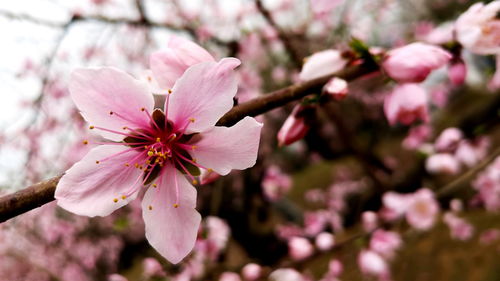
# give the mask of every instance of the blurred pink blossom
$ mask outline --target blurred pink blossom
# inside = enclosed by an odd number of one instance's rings
[[[497,16],[500,10],[500,1],[496,0],[488,4],[481,3],[477,3],[473,5],[457,19],[455,25],[457,40],[467,49],[474,53],[483,55],[490,54],[496,54],[500,53],[500,21]]]
[[[378,217],[376,213],[372,211],[366,211],[364,212],[363,212],[361,217],[363,229],[366,232],[370,232],[376,229],[378,225]]]
[[[385,277],[389,276],[389,268],[385,260],[380,255],[373,251],[369,250],[362,250],[358,256],[358,264],[361,270],[364,274],[377,276],[382,279]]]
[[[312,255],[314,249],[312,245],[308,239],[301,237],[293,237],[288,241],[289,253],[292,259],[297,260],[302,260]]]
[[[315,53],[311,56],[307,58],[303,66],[299,76],[300,80],[304,81],[311,80],[317,78],[337,72],[345,67],[348,61],[342,57],[341,51],[331,49]]]
[[[223,272],[219,278],[219,281],[241,281],[241,280],[240,276],[236,273],[232,272]]]
[[[372,233],[370,244],[370,250],[374,251],[383,257],[387,259],[392,259],[394,256],[396,251],[400,248],[402,244],[402,240],[399,234],[395,232],[391,231],[387,231],[379,229]]]
[[[433,226],[436,220],[436,218],[439,212],[439,206],[436,200],[432,191],[426,188],[420,189],[411,196],[411,198],[406,215],[406,219],[409,224],[415,228],[421,230],[427,230]]]
[[[430,156],[426,160],[426,169],[429,173],[434,174],[448,174],[453,175],[458,173],[460,169],[460,164],[454,156],[450,154],[446,153],[439,153]]]
[[[423,43],[417,42],[388,51],[382,65],[384,70],[390,77],[399,82],[423,82],[432,71],[441,67],[448,63],[451,58],[451,54],[439,47]]]
[[[339,101],[343,99],[347,96],[349,90],[348,87],[348,82],[343,79],[337,77],[333,77],[325,86],[324,89],[327,94],[332,97],[336,100]]]
[[[403,84],[396,86],[392,93],[387,96],[384,101],[384,112],[390,124],[394,125],[398,122],[405,125],[409,125],[419,120],[426,122],[429,122],[428,103],[427,92],[418,84]]]
[[[281,268],[272,272],[269,276],[269,280],[272,281],[303,281],[307,280],[296,270],[291,268]]]
[[[334,246],[335,242],[335,238],[332,233],[326,232],[322,232],[317,235],[315,240],[315,244],[318,249],[322,251],[327,251],[329,250]]]
[[[469,240],[472,236],[474,233],[474,227],[463,219],[450,212],[446,212],[443,217],[443,221],[447,224],[451,231],[451,237],[454,239],[463,240],[461,241]]]
[[[465,81],[467,74],[467,67],[463,60],[458,60],[454,61],[449,65],[448,72],[448,77],[452,84],[458,86],[462,85]]]
[[[253,263],[249,263],[242,268],[242,272],[241,273],[244,279],[245,280],[249,281],[253,281],[257,280],[261,277],[262,273],[262,268],[260,265]]]
[[[440,152],[447,151],[454,151],[457,147],[459,143],[463,138],[463,134],[461,130],[457,128],[453,127],[451,127],[442,131],[438,138],[436,140],[434,145],[435,145],[436,150]]]

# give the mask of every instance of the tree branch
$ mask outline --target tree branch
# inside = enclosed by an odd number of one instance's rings
[[[230,126],[247,116],[256,116],[286,104],[287,103],[301,98],[315,91],[319,92],[324,84],[333,76],[337,76],[349,81],[375,71],[378,69],[376,65],[357,65],[343,70],[337,73],[287,87],[281,89],[262,96],[241,104],[234,107],[221,118],[217,124],[219,126]],[[50,202],[54,200],[54,193],[58,182],[61,176],[57,176],[48,180],[29,186],[24,189],[9,195],[0,197],[0,223],[9,219]]]

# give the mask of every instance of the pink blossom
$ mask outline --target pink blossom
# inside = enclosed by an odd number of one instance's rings
[[[450,201],[450,210],[454,212],[459,212],[463,211],[463,202],[459,199],[455,198]]]
[[[145,258],[143,261],[143,274],[146,278],[155,277],[162,277],[166,275],[161,264],[154,258]]]
[[[422,87],[417,84],[403,84],[397,86],[390,95],[385,98],[384,103],[384,110],[386,117],[391,125],[394,125],[398,122],[405,125],[408,125],[418,120],[426,122],[429,120],[428,111],[428,100],[426,91]]]
[[[236,273],[232,272],[225,272],[223,273],[222,273],[219,279],[219,281],[241,281],[241,280],[240,276]]]
[[[373,251],[369,250],[364,250],[359,253],[358,258],[358,264],[360,268],[363,273],[380,277],[388,276],[389,272],[388,266],[386,262],[380,255]]]
[[[407,149],[416,149],[423,145],[425,141],[429,138],[432,132],[432,128],[429,125],[425,124],[421,124],[423,125],[416,126],[411,128],[408,133],[407,137],[403,140],[402,146]]]
[[[401,247],[402,243],[401,237],[398,233],[390,231],[386,231],[381,229],[377,229],[372,235],[370,242],[370,249],[384,257],[391,260],[394,256],[396,251]]]
[[[279,146],[288,145],[293,143],[305,137],[311,126],[308,123],[308,119],[312,112],[314,112],[314,108],[308,106],[304,106],[298,103],[294,108],[292,112],[286,120],[280,129],[277,135],[278,141]]]
[[[405,214],[408,208],[409,204],[411,200],[411,195],[401,194],[394,192],[387,192],[382,196],[382,201],[384,208],[382,215],[385,219],[390,220],[394,220],[400,217]]]
[[[305,281],[305,279],[299,272],[294,269],[288,268],[281,268],[272,272],[269,276],[269,280],[272,281]]]
[[[430,44],[437,45],[441,45],[445,44],[454,40],[453,36],[454,26],[452,23],[448,22],[443,24],[439,26],[434,28],[424,36],[421,37],[422,41],[424,41]]]
[[[477,3],[473,5],[457,19],[455,26],[457,40],[466,48],[472,52],[478,54],[496,54],[500,53],[500,21],[497,16],[500,9],[500,1],[496,0],[486,5],[483,3]]]
[[[172,88],[175,83],[190,66],[203,62],[215,62],[214,58],[203,48],[191,41],[181,37],[171,36],[167,44],[166,49],[153,53],[150,58],[150,66],[155,78],[163,89],[167,90]]]
[[[429,173],[436,174],[448,174],[453,175],[458,173],[460,169],[460,164],[454,156],[450,154],[446,153],[438,153],[431,156],[427,158],[426,163],[426,169]]]
[[[264,194],[269,200],[274,201],[278,200],[283,196],[288,193],[292,186],[292,182],[290,176],[282,172],[278,166],[272,165],[266,169],[262,182],[262,187]]]
[[[307,58],[305,62],[299,75],[300,80],[305,81],[311,80],[337,72],[345,67],[348,61],[342,57],[341,51],[330,49],[332,50],[327,50],[318,52]]]
[[[344,2],[344,0],[310,0],[311,7],[315,15],[320,16],[327,14],[329,14],[331,11]]]
[[[443,217],[443,221],[447,224],[451,231],[451,237],[454,239],[465,241],[470,239],[474,233],[474,227],[463,219],[450,212],[447,212]]]
[[[413,194],[406,214],[406,219],[409,224],[415,228],[421,230],[427,230],[433,226],[439,211],[439,206],[436,200],[432,191],[426,188],[422,188]]]
[[[315,244],[318,249],[322,251],[327,251],[331,249],[334,246],[335,242],[335,238],[331,233],[327,232],[322,232],[320,233],[319,233],[315,240]]]
[[[369,232],[375,230],[378,225],[378,218],[376,213],[372,211],[365,211],[364,213],[363,211],[361,218],[364,231]]]
[[[288,241],[289,253],[293,260],[300,260],[304,259],[308,257],[313,253],[314,249],[312,245],[309,241],[308,239],[301,237],[293,237]]]
[[[492,211],[496,211],[500,210],[500,183],[498,179],[500,178],[500,157],[497,157],[494,162],[487,167],[484,171],[479,174],[472,184],[473,188],[479,192],[478,197],[484,205],[487,210]]]
[[[464,141],[460,142],[456,151],[455,150],[455,155],[456,159],[465,165],[471,167],[475,165],[484,158],[487,154],[489,145],[489,141],[483,138],[478,140],[477,142],[473,143],[469,141]]]
[[[405,46],[390,50],[387,54],[381,66],[390,77],[399,82],[423,82],[432,71],[441,67],[448,63],[451,58],[451,54],[439,47],[423,43],[417,42]]]
[[[458,60],[453,62],[449,65],[448,72],[448,77],[452,84],[458,86],[462,85],[465,81],[467,74],[467,67],[463,60]]]
[[[235,58],[226,58],[218,62],[203,62],[191,67],[176,81],[171,93],[167,94],[164,111],[154,108],[154,101],[147,84],[115,68],[96,68],[75,70],[72,74],[69,87],[72,98],[86,120],[92,124],[90,128],[99,131],[103,137],[111,141],[95,147],[79,162],[69,169],[59,182],[55,194],[59,206],[76,214],[91,216],[105,216],[136,198],[142,190],[146,190],[142,202],[147,239],[156,250],[170,261],[178,264],[193,248],[201,218],[196,209],[196,190],[192,185],[198,182],[195,177],[199,168],[211,169],[221,175],[226,175],[233,169],[245,169],[255,164],[262,124],[247,116],[231,128],[213,126],[232,106],[237,87],[233,69],[241,63]],[[157,81],[162,72],[154,74]]]
[[[461,130],[457,128],[451,127],[450,127],[441,132],[439,136],[436,140],[434,145],[437,151],[453,151],[457,148],[458,144],[462,139],[463,138],[463,134]]]
[[[254,281],[260,278],[262,274],[262,267],[259,265],[254,263],[250,263],[246,265],[243,268],[241,273],[244,279],[250,281]]]
[[[343,79],[337,77],[333,77],[325,86],[324,88],[325,92],[336,100],[338,101],[344,99],[347,95],[349,90],[348,89],[348,82]]]

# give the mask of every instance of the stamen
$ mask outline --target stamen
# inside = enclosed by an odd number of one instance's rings
[[[151,139],[151,137],[141,136],[136,135],[132,135],[130,134],[117,131],[104,128],[100,127],[91,126],[88,128],[93,129],[98,129],[104,131],[110,132],[113,133],[130,137],[135,138],[144,139],[149,140],[147,139]]]
[[[121,197],[124,201],[127,197],[126,195],[122,195]]]
[[[195,178],[187,169],[178,159],[175,159],[177,162],[181,167],[194,184],[194,182],[197,182]]]
[[[149,205],[148,208],[150,210],[154,209],[153,208],[152,205]]]
[[[124,116],[116,112],[112,111],[110,111],[109,114],[112,115],[116,116],[120,118],[125,121],[130,122],[130,123],[138,125],[140,127],[146,127],[144,123],[142,123],[137,121],[141,121],[137,119],[131,119]]]
[[[178,208],[179,206],[180,205],[176,203],[172,206],[174,206],[174,208]]]
[[[90,127],[89,125],[89,129],[91,129],[91,130],[95,128],[92,124]]]
[[[147,109],[143,108],[141,108],[141,111],[145,112],[148,117],[150,121],[150,123],[152,123],[155,128],[159,131],[161,131],[161,130],[158,126],[155,121],[152,117],[152,116]]]
[[[165,108],[165,114],[164,127],[167,128],[168,124],[168,114],[169,102],[170,94],[173,92],[169,89],[167,94],[164,108]]]
[[[176,208],[180,205],[178,204],[179,202],[179,190],[177,178],[177,173],[178,172],[174,171],[174,176],[175,190],[175,194],[176,198],[175,199],[174,208]]]
[[[101,162],[97,160],[96,159],[95,163],[98,164]]]
[[[88,140],[84,140],[82,143],[85,145],[87,145],[89,143]]]
[[[118,201],[118,198],[114,198],[113,201],[115,203],[119,202]]]
[[[100,164],[98,163],[103,162],[122,154],[135,150],[137,148],[131,148],[124,150],[113,154],[107,157],[101,159],[97,161],[96,160],[96,164]]]
[[[211,170],[210,168],[207,168],[199,164],[195,161],[192,161],[197,159],[195,159],[191,160],[179,153],[176,153],[176,157],[177,156],[188,162],[197,167],[200,168],[208,170],[210,169]]]

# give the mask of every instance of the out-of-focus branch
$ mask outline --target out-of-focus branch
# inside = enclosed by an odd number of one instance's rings
[[[302,57],[295,46],[293,44],[289,35],[284,32],[279,26],[274,19],[271,14],[263,5],[262,0],[256,0],[256,7],[263,16],[270,26],[271,25],[275,30],[279,38],[282,42],[290,56],[292,63],[299,69],[302,65]]]
[[[293,85],[270,93],[263,96],[238,105],[233,108],[222,117],[217,124],[220,126],[229,126],[234,124],[246,116],[256,116],[295,100],[299,99],[321,88],[331,77],[335,76],[340,77],[346,80],[353,80],[377,70],[377,66],[373,65],[357,65],[343,70],[334,74],[322,77],[309,81]],[[54,200],[54,192],[61,175],[45,181],[35,184],[17,192],[0,198],[0,222],[4,221]]]

